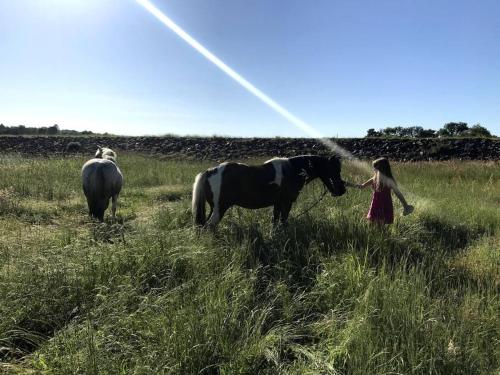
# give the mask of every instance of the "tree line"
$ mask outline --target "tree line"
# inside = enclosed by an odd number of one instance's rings
[[[373,128],[368,129],[365,137],[391,137],[414,138],[454,137],[493,137],[489,130],[478,123],[470,127],[464,122],[451,122],[446,124],[440,130],[426,129],[420,126],[411,126],[405,127],[401,126],[389,127],[377,130]],[[0,135],[98,135],[91,131],[61,130],[57,124],[47,127],[27,127],[23,125],[13,126],[6,126],[0,123]]]
[[[383,129],[376,130],[372,128],[367,130],[366,137],[392,137],[415,138],[451,137],[491,137],[493,136],[488,129],[479,124],[476,124],[470,127],[464,122],[451,122],[446,124],[438,130],[426,129],[420,126],[413,126],[405,127],[401,126],[391,127],[387,127]]]
[[[0,135],[91,135],[96,134],[91,131],[62,130],[60,128],[57,124],[47,127],[27,127],[23,125],[13,126],[5,126],[4,124],[0,124]]]

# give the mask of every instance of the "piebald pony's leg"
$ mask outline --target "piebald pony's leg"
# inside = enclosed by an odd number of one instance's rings
[[[221,197],[223,174],[224,170],[226,166],[226,163],[222,163],[217,169],[217,172],[209,177],[208,176],[208,181],[213,197],[213,209],[211,214],[207,222],[208,227],[215,228],[220,221],[224,213],[221,209]]]
[[[281,212],[280,209],[279,203],[275,204],[274,203],[273,214],[273,224],[275,225],[279,223],[280,215]]]
[[[272,159],[266,162],[272,164],[275,172],[274,179],[269,184],[275,185],[277,189],[281,190],[281,186],[284,178],[284,168],[289,162],[287,159],[278,158]],[[280,218],[283,214],[282,205],[280,201],[278,201],[282,198],[279,197],[277,202],[275,202],[273,212],[273,225],[279,224]]]
[[[289,215],[293,203],[294,202],[286,200],[288,201],[282,201],[280,205],[281,207],[281,223],[285,224],[287,222]]]

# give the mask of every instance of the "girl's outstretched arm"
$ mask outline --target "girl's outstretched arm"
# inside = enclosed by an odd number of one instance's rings
[[[372,185],[373,183],[373,177],[371,178],[362,184],[356,186],[361,189],[362,189]]]
[[[356,188],[361,189],[371,184],[372,179],[371,179],[366,182],[362,184],[357,184],[346,181],[344,181],[344,185],[347,187]]]
[[[407,215],[413,212],[413,206],[409,205],[401,192],[396,184],[392,179],[391,181],[393,182],[389,185],[393,190],[395,194],[402,204],[404,208],[403,215]]]

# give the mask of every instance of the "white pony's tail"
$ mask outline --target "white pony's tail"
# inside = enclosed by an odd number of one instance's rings
[[[98,219],[102,222],[104,219],[104,213],[107,207],[109,198],[106,200],[106,189],[105,191],[106,180],[104,173],[103,168],[99,166],[95,169],[93,174],[91,171],[92,166],[86,166],[82,172],[83,178],[83,188],[87,201],[90,215]]]
[[[206,176],[206,172],[202,172],[197,175],[193,186],[192,201],[192,212],[194,217],[194,221],[195,225],[201,226],[205,225],[206,219],[206,210],[205,206],[206,202],[205,186],[207,178]]]

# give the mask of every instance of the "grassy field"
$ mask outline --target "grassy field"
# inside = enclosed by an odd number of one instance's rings
[[[47,159],[0,155],[0,373],[99,374],[280,374],[500,374],[500,175],[500,163],[458,162],[395,164],[393,168],[409,202],[416,206],[415,214],[401,218],[401,206],[396,202],[397,218],[395,224],[383,230],[369,225],[364,220],[371,192],[351,190],[341,198],[328,197],[304,216],[297,215],[316,201],[323,189],[318,181],[306,187],[292,211],[289,227],[272,230],[270,209],[252,211],[234,208],[226,215],[216,234],[201,232],[191,226],[190,191],[194,176],[210,164],[162,160],[131,154],[118,156],[125,180],[116,222],[94,223],[88,219],[79,178],[83,158]],[[346,163],[343,177],[359,183],[367,177]]]

